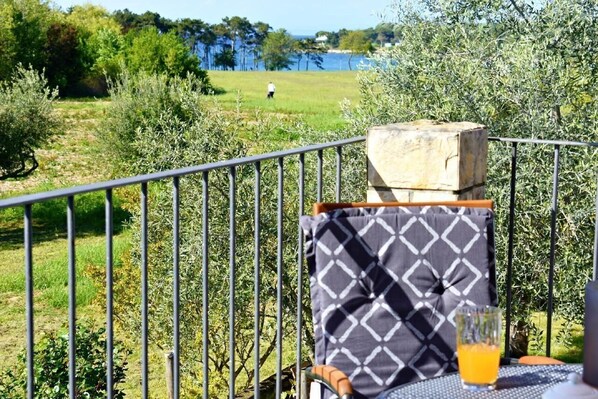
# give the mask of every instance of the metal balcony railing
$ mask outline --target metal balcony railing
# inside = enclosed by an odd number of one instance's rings
[[[77,290],[75,252],[75,197],[94,192],[105,192],[106,284],[106,353],[108,397],[112,397],[114,360],[113,355],[114,336],[113,289],[114,256],[113,251],[113,190],[123,187],[140,187],[140,218],[141,306],[139,310],[141,322],[141,397],[147,398],[149,393],[148,328],[148,184],[160,181],[172,182],[172,234],[173,238],[172,291],[173,326],[172,331],[172,383],[174,398],[181,398],[180,339],[180,257],[179,253],[180,207],[180,178],[192,175],[201,176],[202,212],[207,216],[210,199],[209,175],[217,171],[227,171],[229,179],[228,195],[229,257],[229,370],[235,370],[235,303],[236,237],[237,171],[240,167],[254,167],[254,289],[255,293],[254,310],[255,317],[253,354],[255,365],[260,363],[260,328],[257,322],[262,311],[259,300],[261,260],[260,221],[261,215],[262,163],[275,163],[277,172],[276,203],[277,238],[276,261],[277,276],[276,315],[276,397],[282,397],[283,341],[286,337],[282,328],[283,295],[282,269],[303,264],[302,232],[297,232],[297,265],[283,265],[283,225],[285,217],[296,220],[299,215],[285,215],[285,160],[297,161],[299,214],[303,214],[306,197],[305,188],[306,154],[315,155],[315,165],[308,166],[315,176],[316,193],[311,198],[316,201],[341,201],[343,168],[343,148],[350,146],[363,146],[364,136],[312,146],[144,175],[0,200],[0,210],[15,207],[24,207],[23,246],[25,262],[25,293],[26,344],[27,398],[34,398],[34,297],[32,248],[34,243],[32,205],[58,198],[66,199],[68,262],[69,384],[70,398],[74,399],[77,375],[75,370],[77,309],[76,298]],[[558,233],[557,228],[561,152],[563,148],[584,147],[596,154],[597,143],[490,138],[491,146],[511,146],[510,180],[508,211],[506,279],[506,323],[510,326],[512,314],[513,255],[516,233],[515,229],[518,158],[518,149],[524,145],[540,145],[552,147],[554,152],[550,209],[550,230],[546,354],[550,355],[554,295],[553,290]],[[209,351],[208,270],[210,266],[208,252],[210,229],[207,217],[202,217],[202,240],[201,254],[203,307],[202,311],[202,333],[203,397],[208,399],[210,382]],[[302,289],[305,276],[298,266],[297,301],[297,328],[295,372],[299,374],[302,361],[303,298],[309,294]],[[594,215],[593,278],[598,277],[598,192],[593,205],[597,210]],[[324,155],[332,154],[335,171],[324,173]],[[230,372],[228,397],[233,398],[237,390],[234,373]],[[259,398],[260,372],[259,367],[254,374],[254,396]],[[333,198],[323,198],[324,188],[334,193]],[[365,154],[362,160],[351,159],[352,163],[359,162],[365,170]],[[505,349],[508,356],[509,334],[505,334]],[[334,182],[324,181],[324,175],[331,175]]]

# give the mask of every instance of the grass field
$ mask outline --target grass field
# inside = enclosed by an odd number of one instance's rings
[[[226,93],[215,96],[225,108],[233,110],[240,104],[245,113],[258,110],[266,113],[281,114],[289,116],[300,117],[308,124],[322,130],[342,128],[345,124],[341,116],[340,103],[343,99],[348,99],[354,104],[358,101],[359,97],[356,80],[357,72],[353,71],[331,72],[280,72],[258,71],[241,72],[219,71],[210,71],[209,75],[212,83],[216,88],[224,89]],[[266,100],[266,88],[269,81],[275,82],[276,92],[274,100]]]

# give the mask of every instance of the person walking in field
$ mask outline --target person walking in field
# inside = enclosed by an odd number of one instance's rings
[[[276,89],[274,84],[272,83],[274,82],[269,82],[269,83],[267,87],[267,99],[273,99],[274,97],[275,89]]]

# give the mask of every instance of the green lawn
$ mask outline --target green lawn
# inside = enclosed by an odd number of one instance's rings
[[[284,72],[256,71],[242,72],[220,71],[210,71],[209,76],[212,83],[216,88],[224,90],[224,94],[215,95],[217,99],[226,109],[235,110],[239,103],[244,112],[261,111],[265,113],[282,114],[287,116],[302,117],[305,122],[314,127],[323,130],[342,128],[345,124],[341,114],[340,104],[345,98],[355,105],[359,98],[359,93],[356,78],[358,72],[352,71],[328,72]],[[267,84],[271,81],[276,84],[276,92],[274,100],[266,99]]]

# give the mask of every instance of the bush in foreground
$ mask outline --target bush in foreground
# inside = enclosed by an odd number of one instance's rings
[[[69,367],[68,363],[69,347],[69,339],[67,334],[50,333],[36,343],[34,354],[34,387],[36,397],[47,399],[61,399],[69,396]],[[105,328],[96,329],[88,323],[81,323],[77,326],[76,335],[76,344],[77,348],[76,359],[76,396],[84,398],[105,398],[107,390],[106,367],[106,349]],[[0,377],[0,398],[7,399],[25,398],[27,384],[26,355],[24,351],[19,357],[18,365],[5,371]],[[124,392],[115,386],[124,381],[127,368],[127,358],[129,351],[117,343],[114,347],[114,383],[113,398],[124,398]]]
[[[203,182],[201,174],[180,177],[179,203],[180,351],[182,397],[198,397],[202,392],[203,371],[201,355],[203,351],[202,310],[204,305],[203,280],[206,276],[209,288],[206,294],[209,310],[209,389],[211,397],[225,397],[231,372],[239,389],[247,388],[253,381],[256,366],[253,361],[254,321],[260,326],[260,378],[267,377],[265,363],[272,363],[276,353],[277,243],[277,161],[265,161],[260,164],[261,177],[260,208],[260,316],[254,320],[254,186],[255,178],[254,165],[238,166],[235,170],[236,219],[235,268],[235,370],[229,370],[228,326],[230,283],[229,195],[230,186],[229,169],[210,171],[207,176],[209,188],[208,213],[202,212]],[[306,144],[311,140],[330,141],[340,133],[313,132],[300,123],[293,123],[281,117],[256,115],[256,119],[248,122],[241,111],[234,113],[224,111],[208,97],[201,94],[192,78],[181,80],[147,75],[126,78],[114,84],[111,90],[112,102],[101,134],[106,141],[106,149],[118,166],[116,173],[130,175],[150,173],[232,159],[272,149],[265,137],[297,135]],[[151,182],[148,186],[148,290],[150,343],[167,352],[172,348],[173,278],[172,180]],[[298,159],[286,158],[284,166],[284,187],[283,256],[284,260],[282,325],[285,335],[287,360],[293,355],[296,326],[297,272]],[[140,330],[139,293],[131,287],[140,287],[141,253],[136,245],[126,257],[116,277],[115,296],[119,298],[115,310],[123,330],[137,336]],[[346,200],[364,200],[353,196],[366,188],[355,189],[354,180],[365,184],[364,162],[345,163]],[[133,241],[140,242],[142,222],[137,192],[131,202]],[[312,157],[313,168],[306,172],[306,205],[315,201],[315,163]],[[208,259],[208,276],[203,275],[203,243],[202,222],[206,217],[209,224]],[[324,181],[334,181],[335,153],[327,150],[324,160]],[[324,186],[326,198],[333,198],[334,184]],[[305,326],[306,339],[310,343],[310,328]],[[353,154],[349,148],[343,155],[350,159]],[[308,292],[305,277],[303,293]]]

